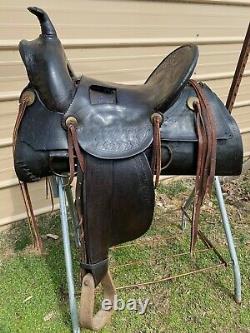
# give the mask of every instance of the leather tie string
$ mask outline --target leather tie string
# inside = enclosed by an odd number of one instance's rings
[[[40,235],[39,230],[32,203],[29,192],[28,185],[27,183],[19,181],[19,184],[21,191],[29,224],[30,230],[33,240],[34,247],[42,254],[43,247],[42,240]],[[26,108],[33,103],[33,95],[30,93],[26,93],[21,96],[19,104],[19,109],[18,113],[13,132],[13,156],[15,151],[16,145],[17,136],[20,126],[22,120],[24,116]]]
[[[28,99],[26,98],[20,99],[20,100],[18,113],[16,121],[14,126],[13,135],[13,153],[14,153],[16,145],[17,136],[20,126],[22,120],[27,106],[28,106]]]
[[[75,205],[77,213],[79,223],[78,225],[80,233],[80,244],[82,249],[81,254],[81,261],[84,262],[86,253],[84,238],[84,219],[81,207],[81,195],[83,179],[83,175],[85,170],[85,164],[83,155],[79,146],[77,135],[77,121],[75,117],[70,116],[66,120],[66,124],[68,131],[68,147],[69,169],[69,179],[67,185],[68,187],[72,182],[75,175],[77,175],[76,190],[76,198]],[[86,273],[84,269],[81,268],[80,273],[80,278],[81,282]],[[77,158],[77,165],[75,160]],[[77,173],[75,170],[77,166]]]
[[[70,175],[68,184],[71,184],[75,175],[75,156],[80,166],[81,171],[84,172],[84,160],[83,155],[80,149],[77,136],[76,126],[77,122],[75,118],[71,117],[69,117],[66,121],[66,123],[68,131],[68,147],[69,163]]]
[[[193,253],[198,234],[198,224],[201,207],[207,192],[210,196],[215,173],[216,161],[216,146],[217,142],[216,137],[216,131],[214,119],[212,111],[204,93],[202,87],[202,85],[193,80],[190,80],[190,84],[194,89],[197,95],[198,99],[193,105],[195,114],[195,119],[198,142],[197,167],[196,171],[195,192],[193,210],[192,214],[191,237],[190,253]]]
[[[152,172],[155,176],[155,188],[158,186],[161,169],[161,145],[160,128],[163,121],[163,117],[162,114],[158,113],[154,113],[153,115],[152,113],[151,119],[153,126],[153,151],[151,165]]]

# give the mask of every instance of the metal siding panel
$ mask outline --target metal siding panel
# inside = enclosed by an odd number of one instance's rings
[[[6,188],[0,189],[0,202],[5,204],[1,204],[0,209],[0,226],[13,222],[13,221],[22,219],[26,217],[24,204],[23,203],[21,192],[18,186],[12,186]],[[32,199],[32,203],[36,214],[44,213],[45,212],[51,211],[51,201],[45,198],[45,188],[44,181],[29,185],[30,193]]]
[[[244,156],[250,156],[250,132],[242,135],[243,142]]]
[[[1,184],[4,182],[13,181],[11,180],[16,179],[16,176],[14,171],[13,162],[12,151],[12,147],[3,147],[5,148],[0,148],[1,163],[0,174],[0,189],[2,188]]]
[[[180,2],[176,3],[168,2],[146,1],[142,3],[137,1],[120,1],[119,4],[115,1],[74,1],[74,6],[69,2],[64,1],[62,7],[62,1],[56,0],[54,1],[37,1],[37,5],[47,9],[53,18],[60,36],[66,38],[107,38],[124,38],[143,37],[147,38],[166,37],[176,38],[180,36],[231,36],[241,36],[244,31],[244,24],[249,18],[250,7],[232,6],[221,5],[219,11],[217,6],[206,4],[184,3]],[[30,38],[38,32],[38,26],[35,21],[35,18],[23,9],[29,4],[29,1],[20,1],[13,4],[8,3],[0,7],[0,19],[3,24],[1,30],[0,39],[6,39],[6,35],[9,39]],[[13,29],[13,22],[15,22],[15,29]]]

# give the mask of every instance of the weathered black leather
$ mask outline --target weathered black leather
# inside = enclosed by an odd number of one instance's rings
[[[38,93],[41,99],[48,109],[52,111],[65,112],[69,106],[75,92],[75,82],[72,80],[71,73],[65,53],[60,41],[57,37],[56,32],[47,14],[42,10],[36,7],[28,7],[29,11],[37,16],[41,24],[42,32],[37,39],[30,41],[22,40],[19,44],[19,51],[26,68],[30,83],[32,86]]]
[[[36,102],[27,109],[19,131],[15,160],[16,171],[19,178],[26,181],[34,181],[51,173],[51,166],[56,164],[53,168],[56,172],[68,171],[68,163],[62,159],[67,158],[67,150],[68,146],[66,132],[63,126],[65,115],[61,113],[49,111],[42,102],[36,90]],[[194,112],[187,107],[187,101],[190,96],[196,96],[193,88],[187,85],[173,105],[168,108],[164,115],[164,121],[161,128],[162,152],[162,174],[195,175],[196,169],[196,155],[197,137],[195,129]],[[131,156],[144,150],[149,146],[152,140],[152,136],[143,141],[145,135],[138,136],[139,128],[137,132],[136,122],[141,123],[139,118],[130,128],[126,126],[119,130],[119,123],[116,132],[113,122],[111,125],[113,136],[110,136],[105,123],[105,117],[98,119],[98,127],[95,122],[95,114],[89,118],[88,114],[79,116],[70,110],[70,114],[76,115],[79,120],[79,135],[80,143],[83,149],[94,156],[108,159],[126,157],[126,150],[122,147],[131,141],[130,152]],[[242,163],[242,143],[239,129],[235,121],[218,97],[205,85],[204,89],[211,104],[216,122],[217,142],[217,152],[216,175],[240,175]],[[150,120],[146,119],[148,130],[147,134],[151,133]],[[46,126],[34,126],[35,123],[42,124],[46,118]],[[172,157],[172,161],[167,169],[163,168]],[[126,132],[127,136],[125,141],[123,141],[122,131]],[[110,146],[106,144],[105,137],[109,140]],[[108,150],[98,148],[107,146]],[[114,152],[108,149],[114,148]],[[49,159],[51,159],[51,165],[49,165]],[[130,118],[128,113],[128,122]],[[143,123],[141,128],[143,132]]]
[[[15,168],[18,178],[26,182],[31,182],[52,174],[68,171],[68,151],[67,130],[64,122],[72,115],[77,119],[77,136],[85,161],[85,171],[84,176],[79,172],[78,189],[80,185],[80,209],[84,215],[85,225],[86,262],[82,264],[87,271],[92,272],[97,285],[107,271],[108,247],[137,238],[148,229],[152,220],[154,201],[153,176],[149,166],[152,154],[152,132],[151,115],[155,112],[165,113],[161,130],[162,160],[162,174],[191,175],[196,174],[197,146],[194,113],[187,105],[188,98],[195,95],[194,89],[187,84],[196,64],[198,55],[197,47],[193,45],[182,46],[166,57],[147,79],[144,85],[130,86],[98,81],[84,76],[80,79],[76,79],[67,60],[62,46],[46,13],[33,6],[30,11],[37,16],[41,24],[42,34],[32,42],[22,41],[19,48],[30,82],[24,91],[31,90],[35,95],[35,102],[27,107],[18,132],[14,156]],[[217,146],[216,175],[235,175],[241,173],[242,159],[242,143],[239,130],[234,120],[217,96],[205,85],[204,90],[211,105],[216,124]]]
[[[161,174],[178,175],[195,175],[196,171],[197,143],[197,134],[195,128],[194,112],[187,107],[187,100],[192,96],[196,96],[195,92],[191,86],[187,85],[182,92],[178,99],[164,114],[164,121],[161,128],[162,152],[162,164],[163,168]],[[243,150],[241,137],[239,129],[235,121],[216,94],[210,90],[208,86],[204,84],[204,92],[211,106],[215,121],[217,141],[216,166],[216,175],[226,176],[227,175],[236,175],[241,174]],[[171,157],[172,159],[166,170],[163,165],[167,165]],[[170,150],[172,153],[170,157]]]
[[[78,123],[78,137],[81,148],[96,157],[109,159],[130,157],[143,151],[151,144],[153,136],[152,129],[151,116],[153,112],[165,112],[170,105],[176,98],[185,85],[192,74],[197,61],[198,52],[196,47],[192,45],[186,45],[177,49],[168,56],[162,62],[150,76],[144,85],[132,86],[103,82],[92,79],[85,76],[82,77],[73,100],[64,117],[74,116]],[[172,67],[173,63],[178,66]]]

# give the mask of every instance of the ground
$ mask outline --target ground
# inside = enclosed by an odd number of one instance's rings
[[[243,300],[241,305],[235,303],[233,297],[233,282],[231,264],[226,268],[222,266],[201,273],[189,275],[144,287],[133,288],[118,291],[119,297],[125,300],[133,298],[150,299],[150,303],[145,314],[141,315],[135,311],[118,311],[113,315],[112,322],[101,332],[138,332],[209,333],[213,332],[242,333],[250,332],[250,272],[249,265],[250,243],[250,173],[245,176],[222,185],[238,253],[242,275]],[[26,223],[18,223],[0,235],[0,333],[36,333],[40,332],[69,333],[71,329],[68,307],[65,271],[59,218],[57,212],[38,218],[47,252],[42,256],[37,255],[32,248],[29,230]],[[192,189],[193,179],[180,179],[178,180],[161,184],[157,192],[157,201],[154,221],[151,229],[144,237],[127,245],[110,250],[111,268],[116,286],[120,286],[152,280],[218,264],[220,262],[212,250],[208,251],[200,240],[195,254],[191,259],[189,254],[190,226],[183,232],[180,227],[181,216],[180,207]],[[211,200],[206,200],[201,216],[200,227],[230,264],[216,199],[213,193]],[[74,250],[74,265],[76,285],[79,291],[78,270],[78,255]],[[45,237],[48,233],[60,236],[57,240]],[[178,255],[183,252],[187,254]]]

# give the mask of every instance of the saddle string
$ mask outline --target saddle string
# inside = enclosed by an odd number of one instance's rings
[[[204,194],[202,190],[202,186],[204,175],[203,170],[204,172],[204,159],[206,155],[207,151],[206,152],[207,140],[203,126],[204,123],[199,102],[194,104],[194,106],[196,113],[195,117],[198,140],[198,147],[197,166],[196,175],[195,188],[195,192],[193,208],[192,216],[191,235],[191,239],[190,250],[192,254],[197,240],[198,232],[198,221],[200,213],[200,209],[202,204]]]
[[[78,170],[77,174],[76,193],[76,209],[78,217],[79,222],[80,238],[80,245],[82,249],[82,251],[80,251],[80,256],[81,262],[85,262],[86,260],[86,251],[84,237],[84,219],[82,211],[81,200],[81,195],[83,179],[83,173]],[[81,283],[83,278],[86,273],[82,265],[80,265],[80,281]],[[78,164],[78,169],[80,169],[80,167]]]
[[[205,95],[202,90],[202,86],[196,82],[192,81],[193,86],[197,94],[201,108],[201,110],[203,117],[203,125],[206,132],[207,142],[207,152],[205,164],[205,170],[204,174],[208,176],[204,180],[203,187],[204,191],[211,195],[212,186],[215,173],[216,161],[216,143],[217,145],[216,134],[215,121],[213,115],[210,105]]]
[[[28,218],[29,223],[32,229],[32,234],[34,241],[35,239],[34,246],[40,251],[38,252],[42,253],[43,247],[43,243],[40,234],[36,217],[35,216],[33,207],[29,192],[28,185],[28,184],[24,182],[22,184],[20,181],[20,185],[23,196],[24,201]],[[26,204],[27,201],[27,206]]]
[[[67,185],[69,186],[72,182],[74,178],[75,174],[75,159],[73,143],[71,135],[69,131],[68,132],[68,149],[69,167],[69,177]]]
[[[211,191],[215,174],[216,160],[216,135],[215,124],[210,106],[200,84],[192,80],[189,80],[197,95],[198,100],[194,102],[195,120],[198,139],[198,146],[197,165],[195,187],[195,192],[192,216],[191,235],[191,240],[190,251],[193,252],[198,236],[198,224],[201,207],[203,203],[206,194],[211,195]]]
[[[40,253],[42,252],[43,245],[39,230],[32,203],[30,196],[28,187],[27,183],[19,181],[18,180],[26,212],[30,231],[33,241],[34,247],[37,248]],[[25,113],[25,111],[27,107],[32,101],[29,97],[29,95],[25,95],[24,97],[21,96],[19,103],[19,108],[17,118],[14,126],[13,135],[13,141],[12,145],[13,155],[14,157],[14,154],[16,146],[17,135],[20,127],[21,122]]]
[[[69,166],[70,170],[68,184],[65,186],[69,186],[72,182],[75,175],[75,158],[77,158],[77,165],[78,171],[77,169],[76,196],[76,209],[78,217],[79,222],[80,238],[80,243],[82,248],[81,255],[81,262],[85,261],[86,252],[84,240],[84,218],[82,213],[81,204],[81,193],[83,178],[83,174],[85,170],[85,164],[83,154],[80,149],[77,137],[76,124],[77,124],[76,119],[72,117],[66,124],[68,129],[68,144]],[[86,273],[81,265],[80,276],[80,282]]]
[[[51,212],[55,211],[54,210],[54,200],[52,186],[51,182],[49,177],[45,177],[45,187],[46,195],[46,199],[48,199],[50,195],[51,206],[52,208],[51,207]]]
[[[158,185],[161,171],[161,145],[160,128],[163,121],[163,117],[162,114],[158,113],[153,113],[151,117],[151,119],[153,126],[153,151],[152,156],[151,167],[153,175],[155,174],[155,189]]]
[[[84,166],[84,160],[83,155],[80,149],[78,141],[77,136],[76,126],[71,123],[67,126],[68,130],[68,146],[69,164],[69,168],[70,168],[68,185],[70,185],[72,182],[75,175],[75,157],[76,157],[79,164],[82,172],[84,172],[85,167]]]
[[[16,144],[17,136],[20,126],[22,120],[25,112],[26,108],[27,107],[29,102],[27,97],[23,98],[21,98],[19,104],[19,108],[17,118],[14,126],[13,135],[13,146],[12,144],[13,150],[13,155],[15,150]]]
[[[216,162],[216,150],[217,144],[216,133],[215,122],[213,116],[213,114],[210,108],[210,105],[207,100],[205,94],[202,94],[202,103],[204,103],[204,106],[207,112],[205,112],[205,116],[207,117],[207,121],[206,122],[208,126],[208,136],[210,143],[208,147],[210,148],[209,154],[210,153],[208,160],[209,164],[208,171],[209,171],[206,185],[206,189],[208,194],[211,195],[212,188],[215,174]],[[201,94],[201,90],[198,89],[199,96]]]
[[[22,196],[25,207],[26,214],[27,216],[28,224],[30,232],[32,239],[32,243],[34,244],[34,248],[36,246],[36,242],[32,226],[31,218],[28,207],[28,203],[26,197],[22,183],[19,181],[18,181]]]

